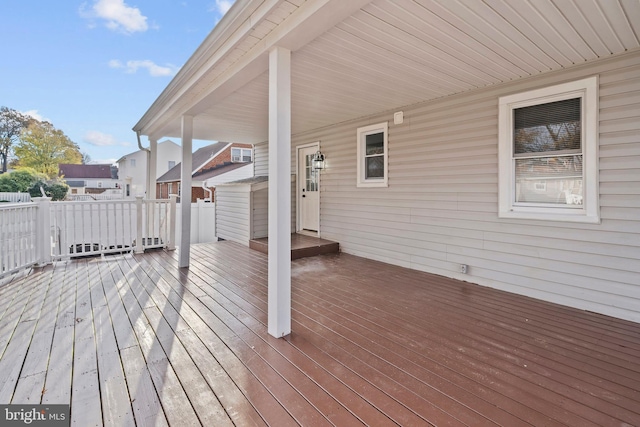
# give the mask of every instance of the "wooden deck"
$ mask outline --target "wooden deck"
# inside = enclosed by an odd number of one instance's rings
[[[267,264],[265,255],[229,241],[191,246],[192,262],[190,270],[177,269],[177,254],[157,251],[137,256],[119,256],[63,262],[16,277],[0,288],[0,403],[71,403],[72,425],[273,426],[435,425],[440,426],[640,426],[640,325],[343,254],[300,259],[293,262],[293,333],[285,339],[274,339],[266,333]]]

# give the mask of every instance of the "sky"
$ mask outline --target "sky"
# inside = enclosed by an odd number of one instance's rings
[[[138,149],[135,133],[131,130],[232,4],[234,0],[62,0],[1,0],[0,5],[0,41],[0,106],[4,106],[49,122],[62,131],[96,162],[110,163]],[[208,142],[194,141],[194,150]],[[148,138],[142,137],[142,145],[148,147]]]

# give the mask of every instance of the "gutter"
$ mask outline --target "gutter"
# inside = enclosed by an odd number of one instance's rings
[[[137,139],[137,143],[140,150],[147,151],[145,152],[150,153],[150,149],[148,148],[144,148],[141,143],[140,136],[140,131],[138,130],[136,131],[135,131]]]

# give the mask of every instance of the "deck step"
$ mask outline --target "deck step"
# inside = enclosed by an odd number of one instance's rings
[[[298,234],[291,234],[291,259],[293,260],[306,257],[310,257],[318,255],[339,252],[339,244],[340,243],[324,239]],[[268,253],[268,237],[250,240],[249,245],[250,248],[266,254]]]

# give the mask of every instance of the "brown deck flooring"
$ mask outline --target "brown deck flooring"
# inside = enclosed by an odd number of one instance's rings
[[[291,259],[293,260],[305,257],[310,257],[323,254],[335,253],[339,252],[339,243],[321,238],[309,236],[298,233],[293,233],[291,236]],[[251,240],[249,244],[249,248],[268,254],[268,237],[265,237]]]
[[[0,288],[0,403],[71,403],[73,426],[105,425],[308,426],[404,425],[471,426],[640,426],[640,325],[343,254],[300,259],[293,262],[293,333],[285,339],[275,339],[266,334],[267,256],[228,241],[192,246],[190,270],[177,269],[177,254],[162,252],[63,262],[15,278]]]

